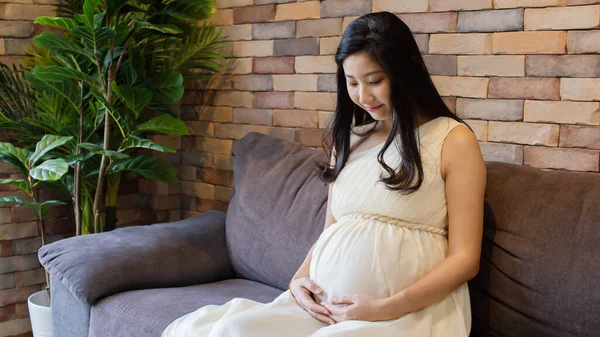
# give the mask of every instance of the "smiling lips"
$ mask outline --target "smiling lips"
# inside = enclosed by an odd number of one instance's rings
[[[368,111],[372,112],[377,110],[384,105],[382,103],[381,105],[373,107],[365,107]]]

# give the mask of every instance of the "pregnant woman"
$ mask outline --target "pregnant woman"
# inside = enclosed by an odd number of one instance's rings
[[[466,282],[477,274],[479,265],[486,170],[477,139],[468,127],[446,107],[433,84],[411,32],[401,20],[389,12],[368,14],[353,21],[345,31],[335,56],[337,64],[337,105],[331,128],[331,163],[319,169],[321,178],[330,185],[325,228],[290,283],[290,289],[271,302],[264,304],[237,297],[222,306],[211,305],[203,307],[172,322],[163,333],[163,337],[369,337],[468,337],[471,326],[470,300]]]

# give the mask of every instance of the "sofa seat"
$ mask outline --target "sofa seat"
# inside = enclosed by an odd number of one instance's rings
[[[231,279],[223,281],[183,287],[147,289],[124,292],[101,299],[91,310],[89,337],[115,337],[160,336],[161,332],[174,320],[205,305],[214,304],[221,305],[236,297],[243,297],[264,303],[272,301],[281,294],[282,290],[260,283],[243,279]]]

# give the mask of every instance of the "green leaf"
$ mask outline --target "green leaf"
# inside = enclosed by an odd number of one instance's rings
[[[7,197],[1,197],[0,200],[0,205],[4,204],[5,203],[14,203],[18,205],[23,205],[26,201],[21,198],[22,197],[14,196],[9,196]]]
[[[128,109],[132,111],[135,116],[135,120],[139,117],[140,112],[151,102],[152,98],[152,92],[148,89],[141,87],[134,87],[124,84],[118,86],[114,80],[111,84],[113,89],[117,94],[124,102]]]
[[[44,81],[51,82],[59,82],[67,80],[83,81],[89,85],[95,87],[99,87],[99,85],[94,78],[89,75],[82,72],[78,70],[67,68],[59,66],[37,66],[30,72],[35,76]]]
[[[51,159],[53,160],[48,160],[30,170],[30,174],[34,179],[42,181],[52,181],[59,180],[68,170],[69,166],[67,162],[63,159]]]
[[[32,188],[27,181],[23,180],[7,179],[0,179],[0,184],[9,184],[15,186],[20,189],[24,191],[29,195],[33,194],[32,193]]]
[[[27,170],[28,166],[28,161],[29,151],[25,149],[18,148],[13,145],[9,143],[4,143],[0,142],[0,158],[9,163],[13,164],[18,168],[20,172],[26,175]]]
[[[134,67],[128,62],[122,64],[119,72],[120,78],[121,79],[120,83],[124,83],[133,86],[137,79],[137,72],[136,72]]]
[[[50,49],[53,53],[59,53],[66,52],[78,54],[82,55],[93,61],[93,56],[85,51],[86,50],[76,43],[71,41],[64,37],[48,32],[44,32],[34,38],[33,41],[40,48]]]
[[[28,159],[28,164],[30,168],[34,166],[38,160],[42,158],[43,155],[47,153],[53,149],[63,145],[73,139],[73,137],[69,136],[68,137],[62,136],[48,135],[44,135],[40,141],[36,145],[36,150],[32,153]]]
[[[149,131],[157,132],[169,135],[186,135],[188,132],[187,128],[184,122],[178,119],[168,115],[162,114],[144,123],[138,125],[134,133],[138,134],[139,133]]]
[[[57,206],[61,205],[65,205],[67,203],[55,200],[47,200],[49,201],[42,202],[39,206],[41,210],[41,215],[42,217],[46,215],[51,208]]]
[[[183,96],[184,90],[183,82],[183,78],[181,74],[174,71],[159,72],[153,80],[153,84],[154,94],[157,101],[161,103],[169,104],[173,104],[179,100]]]
[[[127,139],[121,144],[120,151],[132,148],[145,148],[162,152],[175,153],[176,151],[172,149],[155,143],[149,140],[138,137],[134,135],[129,135]]]
[[[168,24],[153,24],[148,22],[142,21],[136,21],[134,25],[135,29],[147,29],[154,30],[167,34],[181,34],[182,30],[178,27],[176,25]]]
[[[97,99],[101,106],[98,107],[98,113],[101,109],[103,111],[107,111],[111,117],[112,117],[120,131],[123,138],[125,138],[127,127],[126,122],[121,115],[117,109],[116,109],[110,104],[108,102],[101,92],[94,90],[90,90],[91,94]]]
[[[116,36],[116,32],[110,28],[104,27],[99,28],[83,27],[78,27],[72,30],[73,35],[81,39],[86,47],[92,49],[94,55],[99,58],[99,50],[105,47],[108,47],[109,41]]]
[[[85,154],[80,154],[67,157],[65,160],[69,166],[76,164],[77,162],[84,161],[90,158],[94,154],[93,152],[89,152]]]
[[[78,26],[77,22],[73,19],[69,18],[58,18],[43,16],[37,18],[34,22],[36,24],[44,25],[53,27],[58,28],[62,28],[70,30]]]
[[[88,143],[82,143],[78,145],[92,152],[93,153],[106,156],[115,159],[122,159],[129,158],[129,155],[110,150],[106,150],[101,146],[96,144]]]
[[[100,3],[100,0],[84,0],[83,9],[83,11],[87,20],[88,26],[92,26],[92,25],[94,21],[94,15],[99,3]]]
[[[110,169],[110,173],[129,171],[137,173],[148,179],[156,181],[172,182],[176,180],[176,170],[171,165],[161,162],[158,158],[146,156],[139,156],[139,157],[122,160],[115,162]]]
[[[100,27],[103,25],[106,15],[105,11],[100,13],[96,14],[95,13],[93,21],[93,25],[95,28]]]

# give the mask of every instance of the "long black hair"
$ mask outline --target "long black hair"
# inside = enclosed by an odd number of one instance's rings
[[[353,126],[365,125],[376,122],[372,128],[359,135],[366,136],[374,132],[378,122],[373,119],[370,114],[352,101],[347,90],[343,62],[349,56],[357,52],[363,51],[375,62],[380,65],[390,79],[391,89],[392,126],[388,137],[377,157],[378,161],[389,175],[380,177],[388,188],[406,193],[411,193],[419,189],[423,180],[423,170],[418,143],[418,136],[415,131],[417,115],[429,120],[441,116],[445,116],[463,123],[445,104],[434,86],[414,38],[408,26],[394,14],[387,12],[378,12],[362,16],[350,23],[343,35],[335,56],[337,67],[337,101],[331,127],[326,134],[325,144],[330,156],[334,150],[334,165],[319,165],[320,178],[325,182],[332,183],[346,164],[350,151],[350,134]],[[393,169],[384,162],[383,155],[397,136],[401,137],[399,143],[395,142],[402,159],[399,168]]]

